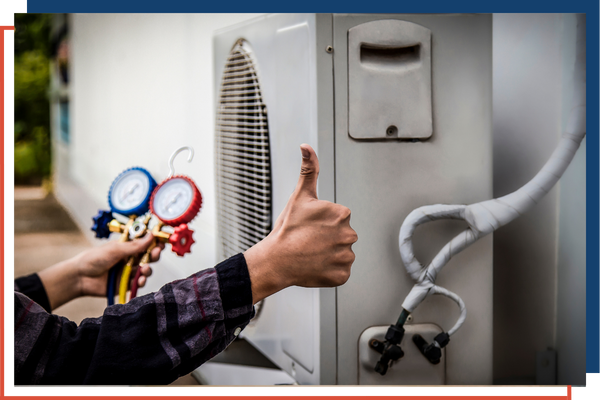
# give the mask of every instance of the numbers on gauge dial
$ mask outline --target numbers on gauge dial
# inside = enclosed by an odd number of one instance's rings
[[[148,177],[144,172],[137,170],[133,170],[118,178],[118,182],[115,182],[111,194],[111,199],[112,204],[116,209],[125,210],[134,209],[143,203],[147,198],[150,187],[150,182]]]
[[[175,178],[166,182],[157,190],[153,204],[154,211],[159,218],[163,220],[172,220],[182,215],[187,211],[191,204],[193,199],[194,189],[191,184],[191,183],[184,179],[179,178]]]

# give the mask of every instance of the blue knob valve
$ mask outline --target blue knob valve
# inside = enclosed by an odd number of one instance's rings
[[[112,212],[104,210],[99,210],[97,215],[93,217],[94,224],[91,229],[93,231],[96,233],[96,238],[108,238],[111,232],[110,231],[108,225],[113,218]]]

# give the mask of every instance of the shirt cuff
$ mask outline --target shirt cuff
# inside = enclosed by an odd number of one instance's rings
[[[242,329],[254,315],[254,308],[252,302],[252,295],[250,278],[245,258],[242,253],[240,253],[222,262],[215,267],[217,274],[219,285],[220,295],[224,312],[226,328],[229,329],[237,330],[236,337],[239,332],[238,327]]]
[[[15,281],[15,290],[25,295],[38,304],[43,308],[49,313],[51,313],[51,309],[48,297],[44,287],[38,275],[36,273],[23,277],[17,278]]]
[[[240,253],[222,262],[215,267],[218,277],[222,302],[225,311],[231,310],[249,305],[252,306],[252,297],[250,277],[245,259],[242,253]]]

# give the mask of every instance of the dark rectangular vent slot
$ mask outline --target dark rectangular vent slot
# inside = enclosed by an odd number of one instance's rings
[[[362,44],[360,50],[360,59],[361,63],[370,64],[387,65],[385,66],[402,65],[414,62],[418,62],[420,57],[420,45],[417,45],[405,47],[380,47],[366,44]]]

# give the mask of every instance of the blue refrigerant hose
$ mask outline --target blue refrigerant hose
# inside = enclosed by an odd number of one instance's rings
[[[107,295],[108,307],[114,304],[115,289],[117,286],[117,282],[118,271],[122,266],[122,262],[119,262],[109,270],[107,282]]]

